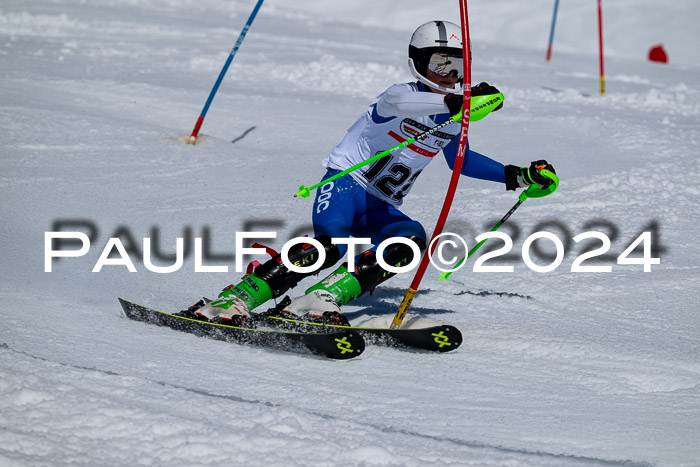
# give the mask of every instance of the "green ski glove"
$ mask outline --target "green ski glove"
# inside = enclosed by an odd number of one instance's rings
[[[544,189],[550,186],[554,182],[549,178],[540,175],[540,171],[545,169],[550,171],[556,175],[556,172],[552,165],[545,160],[533,161],[529,167],[519,167],[512,165],[505,165],[506,190],[515,190],[518,188],[524,188],[536,183],[540,188]]]

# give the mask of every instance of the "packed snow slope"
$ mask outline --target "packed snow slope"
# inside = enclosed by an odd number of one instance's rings
[[[334,2],[267,0],[230,68],[204,124],[199,145],[183,143],[255,2],[195,0],[4,0],[0,8],[0,165],[0,465],[588,465],[700,465],[699,209],[700,71],[699,2],[605,1],[607,95],[599,96],[595,1],[562,2],[551,64],[544,61],[553,1],[471,0],[474,82],[489,81],[505,93],[504,109],[469,127],[472,148],[505,163],[525,164],[543,157],[554,164],[562,181],[559,190],[548,198],[528,200],[502,229],[515,242],[511,251],[484,264],[513,266],[515,272],[473,272],[474,261],[443,283],[431,267],[411,308],[411,316],[448,322],[461,328],[466,340],[457,352],[439,355],[370,346],[362,357],[344,362],[213,341],[126,320],[116,297],[174,312],[236,280],[236,231],[276,231],[275,249],[292,236],[310,233],[311,200],[292,198],[300,184],[313,184],[324,174],[320,161],[374,97],[392,83],[411,80],[406,65],[407,42],[414,27],[436,17],[460,21],[456,2]],[[494,183],[462,179],[446,229],[473,245],[517,200]],[[435,160],[406,199],[403,210],[432,230],[450,174],[443,160]],[[407,272],[345,308],[353,323],[388,321],[414,274]],[[534,272],[520,253],[529,234],[547,231],[560,237],[566,255],[551,272]],[[93,239],[84,257],[54,259],[45,273],[45,231],[83,231]],[[573,241],[578,234],[598,230],[612,240],[606,255],[584,261],[581,266],[609,266],[610,272],[572,272],[577,257],[602,246],[602,240]],[[644,231],[650,232],[648,256],[661,259],[646,273],[642,264],[617,264],[617,258]],[[144,238],[152,238],[156,266],[172,265],[177,237],[184,237],[188,253],[179,271],[163,275],[144,266]],[[137,271],[109,264],[92,273],[110,237],[120,237]],[[543,239],[529,247],[534,262],[544,267],[554,260],[553,242]],[[228,267],[228,272],[195,273],[194,238],[205,239],[204,265]],[[671,56],[667,66],[644,62],[647,49],[662,41]]]

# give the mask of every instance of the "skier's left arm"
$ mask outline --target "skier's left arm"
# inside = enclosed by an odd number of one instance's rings
[[[506,179],[505,172],[505,166],[501,163],[490,158],[475,151],[470,150],[467,141],[467,152],[465,160],[461,169],[461,174],[473,178],[496,182],[505,183]],[[443,148],[443,152],[448,165],[451,171],[454,167],[456,160],[459,139],[455,138]]]
[[[461,174],[473,178],[503,183],[506,185],[506,190],[514,190],[536,184],[543,188],[549,186],[553,181],[549,178],[543,176],[539,173],[543,168],[556,173],[551,164],[544,160],[533,161],[529,167],[520,167],[513,165],[505,165],[475,151],[471,151],[467,140],[465,160],[462,166]],[[442,149],[450,170],[454,168],[459,142],[457,138],[454,138]],[[453,116],[462,110],[463,96],[448,94],[444,99],[450,115]],[[499,90],[485,82],[483,82],[472,88],[472,96],[497,94]],[[503,106],[501,104],[493,110],[498,110]]]
[[[467,141],[467,155],[460,174],[473,178],[503,183],[506,185],[506,190],[513,190],[526,187],[532,184],[537,184],[544,189],[552,183],[552,179],[539,175],[542,168],[556,173],[552,165],[545,160],[533,161],[529,167],[520,167],[513,165],[505,165],[475,151],[470,150]],[[452,170],[455,164],[458,146],[458,139],[454,139],[442,149],[448,165]]]

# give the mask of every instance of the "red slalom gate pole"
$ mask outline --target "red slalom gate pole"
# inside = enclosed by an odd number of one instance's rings
[[[399,328],[411,304],[427,268],[431,256],[437,245],[436,239],[441,234],[450,209],[461,173],[461,169],[464,163],[469,125],[471,97],[471,63],[469,29],[468,21],[467,0],[460,0],[460,9],[462,33],[464,73],[463,84],[463,112],[458,150],[450,181],[443,205],[427,251],[423,257],[413,280],[406,293],[390,326],[392,328]]]
[[[605,92],[604,77],[604,67],[603,44],[602,17],[602,9],[601,0],[597,0],[598,14],[599,43],[599,51],[600,73],[600,92],[603,96]]]

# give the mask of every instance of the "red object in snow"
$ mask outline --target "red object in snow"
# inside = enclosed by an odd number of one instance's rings
[[[661,43],[651,48],[648,55],[648,59],[653,62],[666,63],[668,62],[667,54]]]

